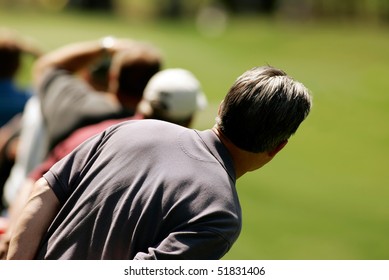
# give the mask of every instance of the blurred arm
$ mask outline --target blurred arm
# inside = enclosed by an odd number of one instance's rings
[[[20,215],[14,227],[12,227],[12,234],[7,259],[33,259],[37,253],[38,247],[44,234],[59,210],[60,204],[56,196],[45,179],[42,178],[34,184],[31,194],[27,203]]]
[[[54,68],[63,69],[73,73],[85,68],[94,62],[103,55],[112,55],[120,50],[131,47],[134,43],[134,41],[126,39],[116,39],[112,38],[108,40],[104,39],[91,41],[81,42],[70,44],[48,53],[36,61],[33,71],[33,78],[36,85],[40,85],[42,77],[47,69]]]
[[[44,53],[43,49],[36,41],[31,38],[26,38],[28,37],[21,39],[18,42],[18,47],[23,53],[31,55],[34,57],[38,58],[39,57]]]

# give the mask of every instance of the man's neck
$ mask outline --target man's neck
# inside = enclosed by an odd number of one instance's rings
[[[241,149],[231,142],[228,137],[223,134],[217,126],[213,126],[212,130],[218,137],[223,144],[229,152],[232,158],[237,179],[242,176],[247,172],[256,170],[260,168],[269,162],[273,158],[269,154],[265,152],[261,153],[255,153],[246,151]]]
[[[240,161],[240,158],[238,148],[221,132],[217,126],[213,126],[212,130],[217,136],[229,152],[232,158],[234,166],[236,176],[236,180],[247,172],[243,168],[242,170],[242,165]]]

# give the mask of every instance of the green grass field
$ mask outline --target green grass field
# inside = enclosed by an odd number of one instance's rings
[[[162,49],[166,59],[165,67],[184,67],[194,72],[201,82],[210,102],[209,108],[197,116],[195,128],[202,129],[212,126],[218,105],[235,78],[244,71],[256,65],[270,64],[281,68],[311,89],[314,97],[314,106],[311,114],[285,149],[269,165],[240,179],[237,184],[243,210],[243,228],[240,238],[224,259],[354,259],[389,259],[389,174],[388,169],[389,147],[389,37],[387,28],[345,23],[320,24],[277,22],[248,18],[232,19],[221,37],[204,37],[191,22],[143,22],[115,18],[108,16],[57,15],[0,11],[0,26],[7,26],[38,39],[48,50],[73,41],[93,39],[108,35],[131,37],[152,42]],[[28,81],[27,73],[22,73],[21,81]]]

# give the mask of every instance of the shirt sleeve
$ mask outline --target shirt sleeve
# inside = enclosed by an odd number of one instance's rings
[[[99,145],[104,133],[102,133],[90,138],[81,144],[70,153],[52,166],[43,176],[46,180],[54,192],[61,204],[64,204],[74,190],[74,187],[78,185],[79,180],[81,179],[86,165],[94,154],[97,146]]]
[[[46,72],[41,87],[37,90],[40,98],[42,114],[47,128],[49,149],[69,135],[72,131],[83,126],[99,122],[99,121],[123,115],[122,108],[118,105],[106,98],[103,93],[99,93],[92,88],[82,79],[64,70],[56,69],[51,69]]]
[[[74,101],[82,101],[83,97],[87,95],[91,92],[91,88],[82,80],[76,76],[64,70],[52,68],[45,73],[41,86],[38,90],[39,97],[41,101],[42,112],[45,119],[50,122],[52,117],[64,113],[63,109],[71,110],[77,110],[77,107],[83,106],[82,102],[77,103]]]

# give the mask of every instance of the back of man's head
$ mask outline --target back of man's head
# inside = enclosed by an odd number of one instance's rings
[[[1,33],[0,36],[0,78],[12,78],[15,76],[20,64],[20,58],[21,52],[16,43],[12,41],[12,38],[6,38],[1,36]]]
[[[269,66],[256,67],[242,74],[235,82],[230,89],[221,105],[217,120],[217,124],[221,132],[236,146],[244,150],[257,153],[271,151],[284,141],[294,134],[301,123],[309,114],[312,102],[308,89],[302,84],[294,80],[283,71]]]
[[[162,61],[162,56],[159,50],[149,44],[140,42],[135,44],[130,50],[123,50],[114,55],[111,63],[110,74],[113,84],[110,85],[110,91],[115,93],[118,97],[119,101],[124,105],[131,103],[135,100],[135,103],[139,102],[142,98],[143,92],[150,78],[161,69]],[[135,104],[130,104],[131,106]]]

